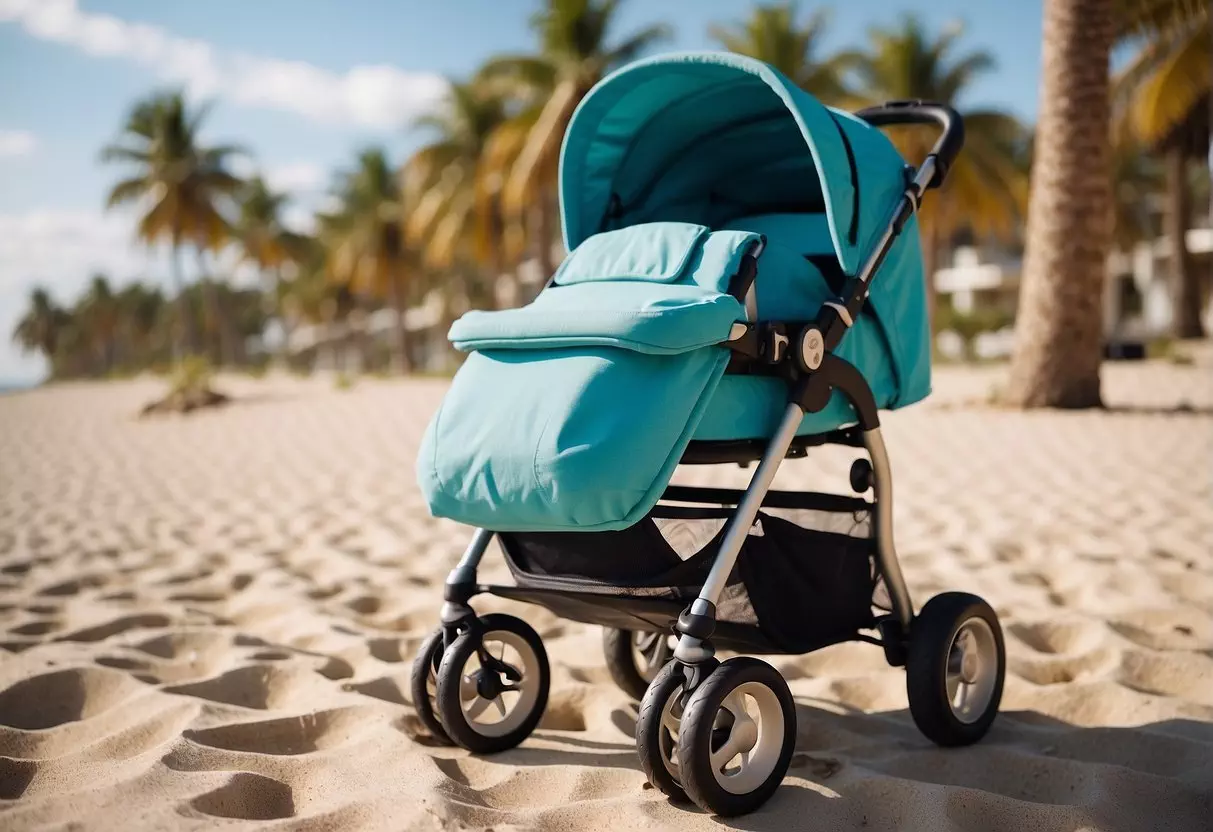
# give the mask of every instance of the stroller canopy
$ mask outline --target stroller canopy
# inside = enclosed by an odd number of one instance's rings
[[[904,188],[904,161],[881,131],[847,113],[827,108],[766,63],[730,53],[702,52],[664,55],[637,62],[610,75],[594,88],[575,112],[563,143],[560,170],[560,196],[565,243],[570,251],[593,233],[646,221],[681,220],[717,227],[739,217],[775,213],[823,213],[828,220],[829,240],[845,274],[854,274]]]

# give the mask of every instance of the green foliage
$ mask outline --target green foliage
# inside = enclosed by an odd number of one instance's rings
[[[355,379],[353,375],[345,372],[339,372],[334,378],[334,388],[339,391],[351,390],[354,385]]]
[[[214,373],[210,363],[206,358],[199,356],[188,356],[179,361],[169,377],[170,386],[169,397],[194,395],[209,389],[214,377]]]

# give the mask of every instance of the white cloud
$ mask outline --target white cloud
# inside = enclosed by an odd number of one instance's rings
[[[22,156],[30,154],[36,149],[37,141],[33,133],[24,130],[0,129],[0,157],[17,156]]]
[[[299,162],[272,166],[265,173],[265,178],[270,188],[277,191],[298,192],[314,192],[323,188],[327,181],[330,172],[323,166],[312,162]]]
[[[44,286],[61,304],[71,303],[93,273],[107,273],[115,283],[121,284],[147,270],[150,256],[132,245],[132,225],[129,216],[83,211],[36,210],[25,214],[0,214],[0,381],[37,378],[44,370],[42,362],[34,356],[23,356],[11,341],[11,332],[26,306],[28,292],[35,286]]]
[[[399,127],[432,105],[447,85],[437,74],[405,71],[389,65],[358,65],[341,75],[305,62],[223,53],[204,41],[179,37],[160,27],[81,10],[76,0],[0,0],[0,22],[15,21],[34,37],[67,45],[99,57],[123,58],[147,66],[165,79],[184,84],[193,96],[221,95],[242,105],[289,111],[317,121],[386,129]]]

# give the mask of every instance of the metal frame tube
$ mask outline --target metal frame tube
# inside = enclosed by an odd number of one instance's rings
[[[893,537],[893,517],[891,468],[886,448],[879,427],[863,432],[863,438],[873,466],[873,491],[875,507],[875,533],[878,564],[888,590],[894,614],[907,634],[913,617],[912,603],[896,554]]]
[[[449,589],[465,587],[476,583],[478,566],[495,533],[485,529],[476,529],[461,559],[448,575],[446,585],[448,589],[447,600],[441,609],[440,618],[444,625],[455,625],[471,616],[475,613],[465,601],[475,592],[451,594]]]
[[[698,615],[710,615],[726,585],[746,537],[749,533],[763,501],[804,417],[804,412],[797,403],[790,403],[776,432],[772,438],[742,498],[728,522],[727,528],[708,576],[691,608],[692,613]],[[683,634],[674,653],[675,657],[683,662],[696,663],[712,656],[712,651],[703,647],[700,639]]]

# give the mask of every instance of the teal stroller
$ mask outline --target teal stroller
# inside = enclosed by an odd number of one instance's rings
[[[468,602],[480,592],[541,605],[560,616],[607,627],[608,664],[626,689],[642,696],[635,733],[642,769],[661,792],[723,816],[749,812],[774,794],[794,753],[797,713],[788,685],[773,666],[744,654],[720,662],[715,653],[801,654],[850,639],[878,644],[891,665],[905,667],[910,714],[925,736],[942,746],[968,745],[985,735],[998,711],[1005,670],[1003,636],[994,610],[977,596],[951,592],[934,597],[915,614],[894,550],[891,471],[880,429],[879,410],[907,406],[930,393],[929,333],[916,211],[927,190],[939,186],[964,142],[961,119],[947,106],[896,101],[852,115],[825,107],[766,64],[731,54],[693,53],[642,60],[607,77],[580,103],[563,141],[559,189],[567,257],[534,302],[520,309],[468,313],[453,325],[448,336],[468,356],[428,428],[417,461],[418,482],[432,512],[478,529],[447,582],[440,626],[423,644],[412,669],[412,699],[421,721],[438,738],[484,754],[514,747],[537,726],[548,698],[549,664],[539,635],[516,616],[476,615]],[[828,442],[865,451],[851,466],[850,495],[771,490],[780,463]],[[745,491],[670,485],[676,465],[758,462]],[[919,168],[908,167],[878,126],[933,123],[943,134]],[[508,586],[478,583],[477,565],[495,537],[515,579]]]

